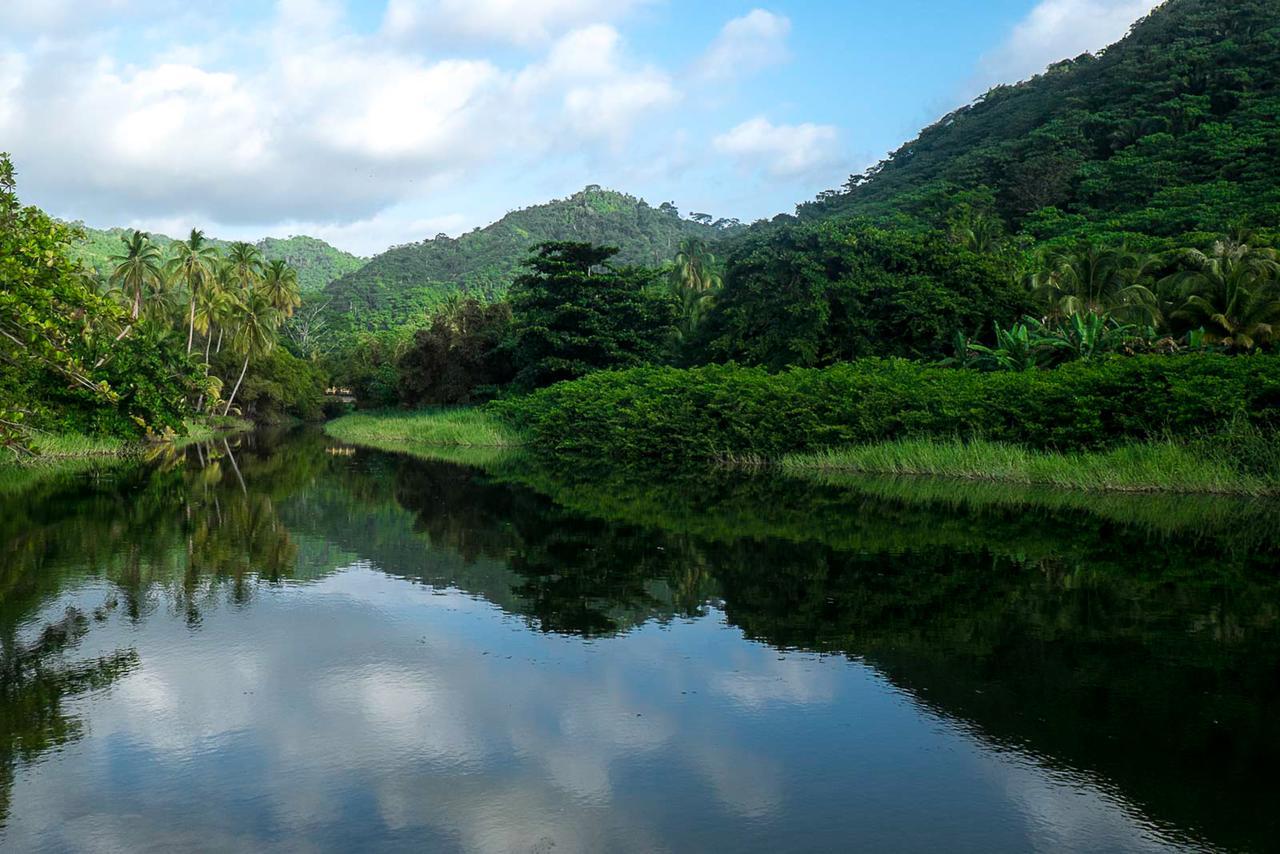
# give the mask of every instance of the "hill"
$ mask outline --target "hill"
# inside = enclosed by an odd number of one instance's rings
[[[367,261],[336,248],[319,239],[305,236],[293,236],[286,239],[266,238],[256,244],[267,260],[285,260],[298,271],[299,283],[303,293],[312,293],[320,291],[333,280],[359,269]],[[102,230],[77,224],[85,233],[85,238],[73,247],[73,257],[103,276],[110,271],[110,257],[120,251],[120,238],[128,229],[117,228]],[[151,238],[164,249],[175,239],[166,235],[152,233]],[[212,239],[211,243],[224,249],[229,245],[228,241]]]
[[[974,103],[944,117],[871,170],[798,210],[803,219],[837,215],[904,216],[934,224],[951,214],[959,201],[986,208],[1036,239],[1090,235],[1145,235],[1150,246],[1187,233],[1219,233],[1244,218],[1261,227],[1280,222],[1280,147],[1275,122],[1280,112],[1280,3],[1275,0],[1170,0],[1135,25],[1125,39],[1105,51],[1060,62],[1026,83],[996,87]]]
[[[459,291],[493,298],[506,292],[528,250],[540,242],[570,240],[617,246],[621,250],[616,260],[621,264],[657,266],[673,258],[681,241],[689,236],[712,240],[738,229],[736,220],[713,221],[705,214],[685,220],[670,203],[655,207],[636,197],[591,186],[567,198],[515,211],[487,227],[476,229],[456,239],[443,235],[418,243],[395,247],[376,257],[357,271],[339,279],[326,287],[334,329],[391,329],[419,317],[424,309]]]

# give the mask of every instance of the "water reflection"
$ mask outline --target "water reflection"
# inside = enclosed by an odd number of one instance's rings
[[[505,850],[1049,849],[1265,848],[1277,835],[1271,772],[1280,756],[1276,549],[1266,504],[1216,505],[1207,513],[1109,501],[1088,508],[1027,496],[904,493],[900,484],[856,482],[815,487],[723,474],[658,485],[598,474],[589,479],[510,466],[483,472],[362,452],[335,454],[320,434],[249,438],[0,496],[0,637],[4,683],[0,704],[0,844],[17,850],[158,847]]]

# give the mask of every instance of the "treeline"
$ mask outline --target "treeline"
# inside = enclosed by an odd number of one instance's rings
[[[73,258],[77,231],[18,201],[14,168],[8,155],[0,153],[0,369],[0,443],[20,454],[34,432],[63,432],[134,439],[182,434],[193,417],[242,414],[261,419],[290,415],[319,417],[323,398],[324,371],[278,346],[281,328],[300,301],[296,271],[281,260],[267,263],[251,243],[231,243],[225,254],[195,229],[187,240],[172,242],[165,252],[143,232],[123,233],[108,275],[100,277]]]
[[[982,371],[1023,371],[1113,355],[1246,354],[1273,350],[1280,339],[1280,254],[1256,232],[1240,227],[1208,244],[1151,253],[1083,241],[1073,246],[1032,248],[965,206],[954,213],[946,230],[888,228],[859,217],[757,228],[729,245],[729,257],[722,261],[703,240],[686,239],[673,261],[661,269],[611,266],[613,250],[577,243],[546,243],[530,256],[508,299],[497,303],[455,296],[412,336],[391,342],[372,337],[334,369],[365,406],[459,404],[529,391],[596,371],[648,365],[689,366],[728,362],[765,368],[820,367],[871,357],[895,357]]]

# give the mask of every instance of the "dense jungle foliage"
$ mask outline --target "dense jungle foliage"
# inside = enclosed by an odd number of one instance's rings
[[[845,215],[898,216],[936,226],[952,213],[957,199],[976,203],[1005,225],[1041,240],[1072,237],[1125,242],[1144,250],[1167,249],[1184,242],[1201,242],[1242,219],[1275,228],[1280,219],[1280,147],[1276,143],[1276,117],[1280,112],[1280,9],[1273,0],[1170,0],[1134,26],[1128,38],[1102,52],[1064,60],[1030,81],[994,88],[972,104],[947,115],[875,167],[798,211],[803,220]]]
[[[677,461],[738,458],[779,459],[784,454],[905,437],[982,438],[1047,449],[1102,449],[1123,440],[1210,435],[1239,418],[1257,428],[1261,443],[1280,425],[1280,357],[1194,355],[1122,357],[1069,363],[1053,370],[987,372],[929,365],[903,360],[859,360],[824,369],[792,369],[781,373],[730,365],[693,369],[651,368],[599,373],[492,405],[527,436],[532,450],[573,458]]]
[[[225,254],[198,230],[163,249],[142,231],[120,233],[107,276],[96,276],[74,257],[74,246],[83,233],[17,201],[15,171],[7,154],[0,154],[0,381],[0,443],[17,454],[25,453],[35,433],[70,433],[131,439],[160,438],[185,432],[188,419],[239,412],[262,421],[285,416],[321,417],[325,374],[319,366],[277,349],[280,326],[301,301],[296,271],[282,260],[268,262],[257,247],[247,243],[229,244]]]

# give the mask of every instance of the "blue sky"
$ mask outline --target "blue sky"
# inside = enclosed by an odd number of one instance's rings
[[[840,183],[994,83],[1024,79],[1053,61],[1112,43],[1157,0],[779,0],[770,3],[715,0],[209,0],[6,0],[0,7],[0,145],[17,160],[22,196],[60,216],[99,226],[129,225],[176,234],[196,224],[223,238],[312,233],[362,255],[443,232],[454,234],[485,224],[507,212],[597,183],[693,211],[750,220],[773,215]]]

